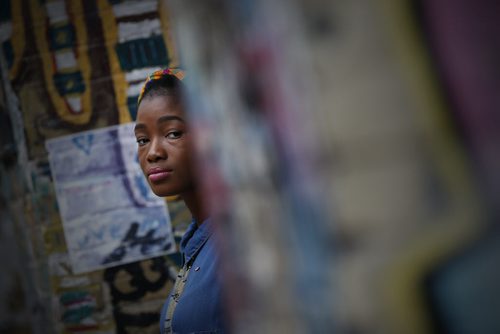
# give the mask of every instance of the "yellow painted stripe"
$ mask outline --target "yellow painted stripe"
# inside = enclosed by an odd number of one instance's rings
[[[452,127],[448,110],[414,19],[409,1],[389,0],[382,0],[383,17],[396,55],[403,74],[418,110],[417,118],[440,180],[443,185],[450,204],[439,217],[429,217],[429,222],[423,222],[419,232],[394,256],[383,279],[385,287],[385,318],[394,333],[430,333],[432,325],[421,288],[423,277],[444,262],[457,251],[475,239],[483,229],[485,220],[481,213],[481,206],[467,166],[467,159],[457,140],[457,136]]]
[[[23,19],[22,10],[22,1],[11,1],[12,27],[12,32],[11,41],[13,49],[13,63],[9,73],[10,80],[14,80],[18,75],[21,62],[25,47],[25,27]]]
[[[162,28],[162,33],[169,57],[168,62],[168,66],[173,68],[180,66],[179,59],[175,45],[172,35],[173,31],[170,24],[170,12],[166,6],[165,1],[159,1],[159,15]]]
[[[82,32],[82,25],[84,28],[83,17],[75,17],[75,26],[78,45],[85,46],[78,49],[78,62],[86,87],[85,91],[82,95],[82,112],[75,114],[71,113],[68,108],[63,97],[61,97],[55,86],[53,79],[55,68],[46,33],[48,27],[47,24],[48,21],[45,12],[45,8],[40,6],[39,0],[30,0],[30,5],[32,20],[35,25],[34,30],[35,40],[43,65],[43,71],[48,93],[54,105],[56,113],[65,121],[75,124],[86,124],[90,119],[91,114],[90,103],[90,67],[86,51],[86,44],[87,40],[85,28]],[[72,4],[76,7],[80,4],[78,0],[78,4]]]
[[[127,93],[128,83],[126,82],[125,75],[121,68],[115,49],[118,39],[117,24],[111,6],[107,0],[98,0],[97,2],[102,24],[108,56],[115,94],[116,103],[119,113],[119,123],[128,123],[132,121],[129,112],[127,104]]]

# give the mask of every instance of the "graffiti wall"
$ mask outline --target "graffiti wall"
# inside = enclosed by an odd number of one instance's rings
[[[93,174],[73,156],[65,160],[63,145],[90,157],[95,133],[123,126],[136,118],[136,99],[145,75],[158,67],[178,65],[177,45],[189,74],[186,79],[190,115],[196,132],[202,183],[218,230],[225,298],[230,328],[239,333],[500,333],[499,244],[499,101],[498,87],[499,5],[492,1],[421,0],[341,1],[304,0],[246,1],[220,0],[0,0],[0,54],[2,87],[0,105],[2,242],[0,256],[10,253],[0,293],[7,301],[0,305],[0,331],[46,333],[158,333],[159,310],[171,287],[179,264],[179,254],[126,258],[134,252],[147,253],[150,247],[167,248],[156,229],[160,214],[144,217],[136,214],[146,198],[137,179],[116,173],[138,188],[125,187],[118,197],[94,203],[91,219],[85,217],[79,200],[58,202],[56,195],[67,190],[76,195],[106,191],[65,181],[65,173],[77,179],[79,168]],[[191,218],[179,198],[166,199],[173,238],[177,243]],[[73,259],[94,246],[107,233],[114,236],[114,246],[96,251],[99,256],[75,269]],[[129,201],[124,212],[103,218],[106,206],[120,200]],[[136,216],[124,230],[116,220]],[[175,46],[170,28],[177,27]],[[76,229],[66,231],[67,223]]]
[[[9,234],[2,233],[2,237],[14,235],[15,244],[23,250],[16,266],[10,266],[5,293],[11,293],[9,306],[13,311],[5,311],[6,319],[15,319],[1,327],[38,333],[157,333],[160,309],[172,284],[179,262],[178,255],[157,255],[176,250],[175,243],[190,221],[190,215],[183,203],[176,198],[169,198],[166,211],[160,202],[156,213],[141,214],[136,209],[136,224],[124,224],[122,210],[106,219],[93,205],[94,216],[82,211],[82,200],[94,196],[73,183],[81,179],[76,173],[82,172],[83,161],[64,153],[62,138],[131,122],[135,119],[137,98],[142,82],[149,73],[161,67],[179,65],[170,30],[169,13],[162,1],[61,0],[51,1],[28,0],[24,1],[0,1],[0,34],[2,70],[2,168],[2,226]],[[116,238],[116,243],[99,257],[84,255],[85,259],[98,259],[98,264],[71,260],[72,256],[79,256],[79,242],[89,242],[105,236]],[[114,222],[107,225],[108,235],[98,229],[88,230],[87,238],[81,230],[71,232],[63,223],[67,218],[76,224],[86,214],[93,223]],[[57,200],[57,193],[68,184],[83,197],[79,198],[64,195]],[[89,157],[92,143],[73,140],[83,154]],[[127,192],[137,208],[147,206],[136,201],[144,196],[131,193],[133,187]],[[121,157],[108,156],[111,165],[121,161],[126,152],[122,150]],[[122,167],[131,178],[130,183],[138,182],[126,167]],[[47,148],[51,148],[52,166],[49,162]],[[16,322],[21,316],[32,321]],[[89,174],[89,182],[98,178]],[[163,238],[169,230],[170,240]],[[95,245],[86,249],[96,251]],[[84,267],[74,267],[77,262]],[[52,139],[52,146],[45,145]],[[85,228],[91,227],[82,221]]]
[[[172,0],[176,24],[185,28],[178,41],[186,65],[196,79],[189,83],[193,118],[199,124],[206,185],[213,199],[226,247],[228,298],[231,322],[242,333],[494,333],[499,330],[498,313],[498,268],[491,261],[500,254],[495,243],[498,237],[498,155],[493,147],[498,147],[498,5],[493,2],[441,1],[218,1],[219,7],[202,0]]]

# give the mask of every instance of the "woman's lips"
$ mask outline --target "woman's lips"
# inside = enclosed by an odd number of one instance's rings
[[[153,169],[148,172],[148,177],[151,182],[158,182],[163,180],[167,178],[171,173],[172,172],[168,170],[158,169]]]

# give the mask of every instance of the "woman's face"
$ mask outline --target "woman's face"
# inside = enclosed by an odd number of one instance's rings
[[[141,167],[154,193],[159,196],[182,195],[193,191],[195,187],[191,164],[192,140],[185,120],[183,107],[176,97],[170,96],[154,96],[143,99],[139,105],[135,129],[135,134],[138,145],[138,156]]]

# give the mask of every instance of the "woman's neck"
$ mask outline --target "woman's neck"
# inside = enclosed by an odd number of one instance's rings
[[[194,220],[199,227],[209,216],[207,211],[203,204],[202,198],[201,194],[197,191],[191,191],[191,192],[183,194],[181,196],[190,212]]]

